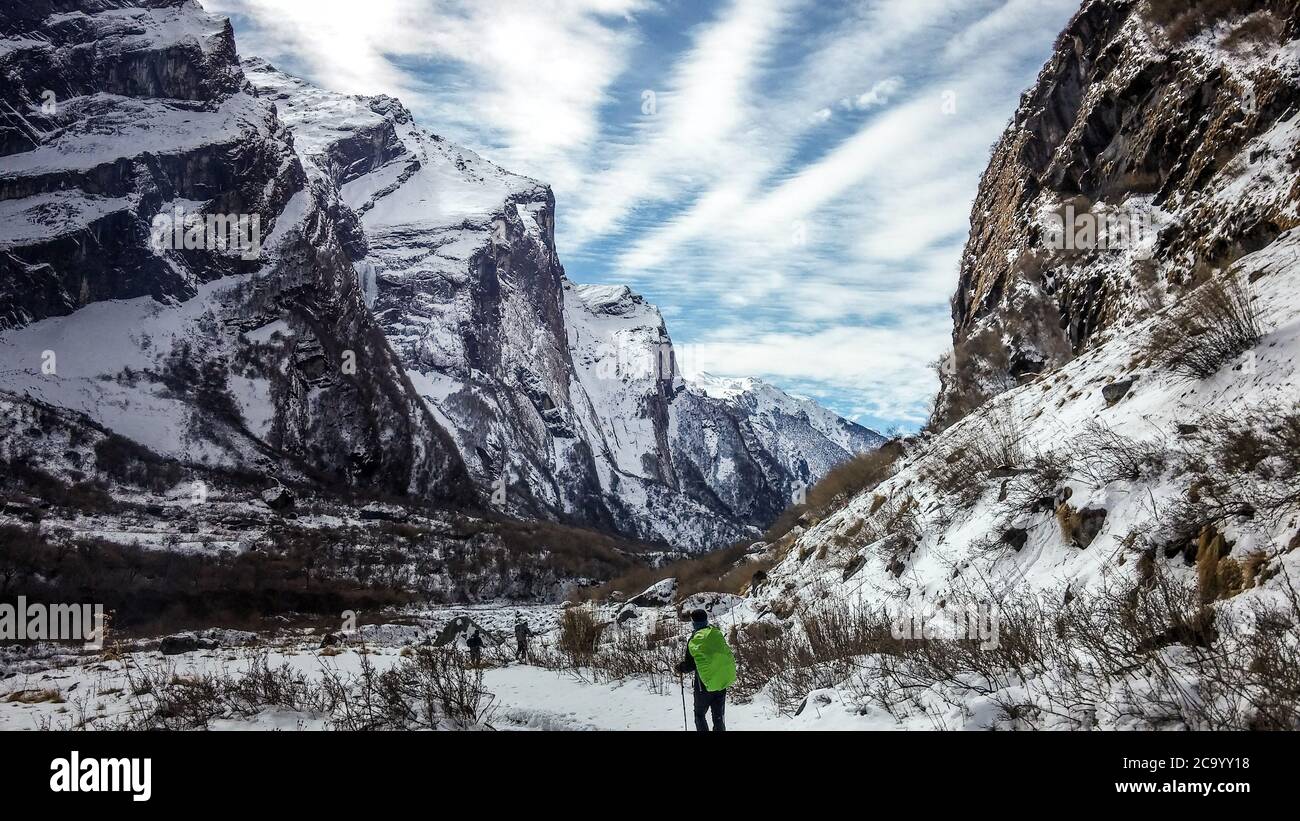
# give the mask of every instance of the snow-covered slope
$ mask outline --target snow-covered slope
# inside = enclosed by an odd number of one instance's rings
[[[719,399],[689,387],[676,371],[671,340],[658,310],[623,286],[574,285],[565,276],[554,245],[554,199],[547,186],[508,172],[416,125],[407,110],[393,98],[349,96],[325,92],[253,58],[244,68],[262,96],[277,103],[304,163],[338,187],[343,205],[358,218],[364,255],[357,264],[367,300],[431,411],[454,438],[483,495],[514,514],[556,517],[690,548],[716,546],[751,534],[779,514],[800,486],[816,480],[832,465],[878,444],[879,437],[812,404],[791,399],[770,386],[750,391],[751,400]]]
[[[1300,198],[1295,169],[1300,168],[1300,21],[1293,5],[1271,3],[1251,16],[1220,3],[1200,23],[1152,21],[1145,3],[1087,0],[1012,122],[982,181],[955,309],[959,357],[945,377],[938,431],[911,439],[883,480],[768,548],[773,566],[731,618],[799,630],[791,615],[841,603],[886,616],[886,635],[866,642],[884,655],[838,667],[840,690],[908,722],[961,728],[1292,727],[1297,718],[1294,692],[1265,658],[1295,658],[1300,544]],[[1044,255],[1040,208],[1081,189],[1100,202],[1158,211],[1156,253],[1149,260],[1136,247]],[[944,650],[922,638],[969,638],[968,607],[979,606],[1005,631],[986,654]],[[1149,128],[1148,113],[1175,100],[1195,109],[1195,116],[1165,118],[1159,139],[1138,142],[1130,132]],[[1190,372],[1185,361],[1218,350],[1203,373]],[[1015,266],[1016,253],[1042,256],[1042,266]],[[1148,195],[1118,184],[1141,173]],[[1228,113],[1232,93],[1255,102]],[[1041,178],[1023,164],[1052,169]],[[1220,343],[1231,330],[1241,344]]]

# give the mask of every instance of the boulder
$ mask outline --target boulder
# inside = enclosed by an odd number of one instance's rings
[[[1136,380],[1131,378],[1126,380],[1110,383],[1103,387],[1102,391],[1103,397],[1109,405],[1114,405],[1127,395]]]
[[[487,644],[498,645],[502,642],[489,631],[485,629],[468,616],[458,616],[447,623],[434,641],[434,646],[443,647],[455,643],[463,637],[467,638],[476,633],[482,636]]]
[[[1001,542],[1018,552],[1024,547],[1028,539],[1028,531],[1022,528],[1011,528],[1003,532]]]
[[[845,566],[843,572],[842,581],[847,581],[851,578],[864,566],[866,561],[865,557],[859,554],[853,557]]]
[[[639,617],[639,609],[634,605],[628,604],[619,610],[615,620],[617,624],[621,625],[628,621]]]
[[[679,618],[686,620],[690,618],[690,613],[697,609],[703,609],[709,616],[711,622],[731,610],[743,601],[742,597],[727,593],[697,593],[686,597],[678,606],[678,612]]]
[[[159,650],[163,655],[173,655],[201,650],[210,650],[219,648],[221,643],[210,639],[202,639],[192,633],[183,633],[165,637],[160,641]]]
[[[675,578],[668,578],[654,584],[638,595],[628,600],[628,604],[643,608],[663,607],[672,605],[677,596],[678,583]]]
[[[1075,540],[1080,548],[1086,549],[1101,531],[1107,517],[1107,511],[1102,508],[1088,508],[1078,512],[1078,524],[1075,534]]]
[[[295,505],[296,499],[293,493],[289,489],[279,485],[265,491],[261,495],[262,500],[270,509],[282,512],[292,509]]]

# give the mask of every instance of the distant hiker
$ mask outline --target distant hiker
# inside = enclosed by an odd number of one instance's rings
[[[711,712],[713,731],[726,731],[724,718],[726,690],[736,679],[736,668],[734,658],[722,632],[715,627],[709,625],[707,613],[700,608],[691,613],[693,632],[688,642],[684,659],[677,667],[679,674],[695,671],[693,690],[696,729],[703,732],[710,731],[705,715]]]
[[[514,627],[514,631],[517,643],[516,659],[527,663],[529,648],[529,638],[535,635],[526,621],[524,621],[521,615],[516,612],[516,619]]]
[[[466,645],[470,652],[471,666],[476,667],[481,666],[481,653],[483,645],[483,640],[479,630],[471,626],[470,631],[466,638]]]

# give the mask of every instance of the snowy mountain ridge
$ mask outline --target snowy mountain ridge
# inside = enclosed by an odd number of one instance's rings
[[[877,444],[879,437],[808,402],[796,403],[768,385],[751,401],[719,404],[681,378],[670,337],[659,311],[625,286],[573,284],[565,276],[554,245],[554,199],[548,187],[504,170],[416,125],[407,110],[392,98],[347,96],[325,92],[253,58],[243,65],[252,84],[282,111],[303,159],[334,179],[344,203],[359,217],[368,250],[357,263],[369,302],[432,412],[457,441],[463,459],[481,488],[499,488],[507,512],[565,518],[614,528],[639,538],[697,547],[740,539],[776,515],[796,492],[838,462]],[[718,416],[723,429],[699,436],[700,416]],[[742,476],[758,489],[747,493],[738,483]]]
[[[253,58],[240,65],[230,24],[188,1],[36,2],[5,11],[1,63],[8,107],[0,137],[0,343],[5,353],[0,389],[74,411],[180,461],[298,481],[312,476],[452,503],[491,504],[508,515],[554,519],[696,550],[750,536],[777,515],[797,491],[843,459],[877,445],[879,436],[808,404],[791,404],[770,390],[762,402],[721,402],[691,388],[676,372],[671,341],[658,310],[624,287],[575,286],[565,276],[554,246],[554,198],[547,186],[507,171],[419,126],[397,99],[331,94]],[[149,226],[174,210],[204,216],[253,215],[262,229],[259,253],[243,256],[214,248],[156,248]]]

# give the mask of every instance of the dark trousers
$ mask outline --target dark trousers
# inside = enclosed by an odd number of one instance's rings
[[[706,720],[706,714],[711,713],[713,729],[714,732],[726,731],[724,716],[726,691],[709,692],[697,686],[694,692],[694,708],[695,722],[697,731],[706,732],[710,730]]]

